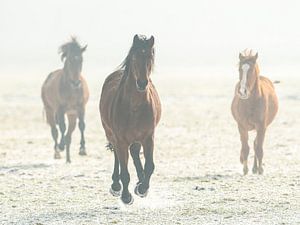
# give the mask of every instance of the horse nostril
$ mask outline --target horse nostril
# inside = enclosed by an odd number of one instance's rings
[[[76,80],[72,82],[75,87],[79,87],[81,83],[81,81],[80,80]]]
[[[148,80],[137,80],[137,84],[139,89],[145,90],[145,89],[148,84]]]

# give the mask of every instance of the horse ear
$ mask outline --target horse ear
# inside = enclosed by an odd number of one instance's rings
[[[66,53],[62,53],[61,57],[61,61],[64,61],[65,56],[66,58]]]
[[[82,54],[85,50],[86,51],[88,45],[86,44],[85,46],[81,48],[81,49]]]
[[[133,40],[134,45],[135,44],[138,43],[139,39],[138,35],[136,33]]]
[[[239,58],[241,62],[244,58],[242,54],[240,53],[239,54]]]
[[[256,53],[254,57],[255,62],[256,61],[258,57],[258,53]]]
[[[151,48],[154,46],[154,38],[152,35],[148,41],[149,44]]]

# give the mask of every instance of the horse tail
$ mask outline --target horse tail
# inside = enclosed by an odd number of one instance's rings
[[[108,148],[106,149],[109,150],[113,152],[114,151],[114,147],[110,142],[104,147]]]

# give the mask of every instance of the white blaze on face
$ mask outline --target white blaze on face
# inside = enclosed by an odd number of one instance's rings
[[[242,95],[246,95],[247,94],[246,91],[247,91],[246,89],[247,77],[248,71],[250,68],[249,64],[243,64],[241,68],[242,68],[242,78],[240,82],[240,92]]]

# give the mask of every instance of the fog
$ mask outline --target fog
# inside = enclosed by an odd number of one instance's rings
[[[263,71],[270,72],[278,75],[284,73],[296,76],[299,70],[300,52],[300,31],[299,27],[300,15],[300,1],[237,1],[233,0],[225,1],[210,0],[192,1],[155,0],[151,1],[81,1],[67,0],[63,1],[55,0],[48,1],[30,0],[25,1],[9,0],[0,0],[0,27],[1,31],[0,40],[0,75],[20,73],[20,71],[35,72],[47,74],[50,70],[62,66],[57,51],[60,45],[69,39],[70,35],[76,35],[82,44],[88,43],[88,50],[85,55],[84,71],[96,73],[103,70],[111,71],[118,66],[125,57],[132,42],[133,34],[139,34],[154,35],[156,42],[156,71],[167,73],[187,74],[191,71],[197,71],[202,75],[235,73],[238,59],[238,52],[246,48],[252,48],[259,52],[259,61]]]

